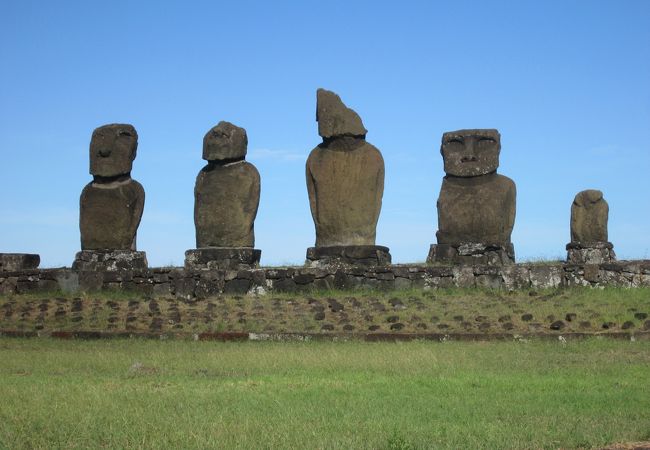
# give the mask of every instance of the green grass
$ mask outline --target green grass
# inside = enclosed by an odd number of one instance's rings
[[[357,448],[400,449],[423,448],[599,448],[611,442],[650,440],[650,343],[593,339],[583,341],[483,343],[367,343],[357,342],[229,343],[141,340],[69,341],[0,338],[0,448]]]
[[[199,301],[158,298],[154,303],[135,294],[122,292],[104,292],[79,296],[36,294],[0,297],[0,330],[38,331],[44,333],[55,331],[131,331],[163,333],[194,333],[222,331],[276,333],[363,333],[372,332],[425,333],[505,333],[521,334],[586,332],[591,333],[627,331],[634,332],[650,330],[650,288],[625,289],[557,288],[559,289],[509,291],[481,289],[406,290],[385,292],[371,291],[325,291],[290,294],[275,293],[264,296],[221,296]],[[554,331],[549,328],[555,321],[563,321],[561,330]]]

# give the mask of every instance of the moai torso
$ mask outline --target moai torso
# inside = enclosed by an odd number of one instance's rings
[[[332,246],[375,245],[376,227],[381,208],[384,183],[384,161],[378,149],[365,141],[366,131],[358,115],[343,104],[338,96],[331,92],[319,89],[317,95],[317,119],[319,123],[319,132],[324,141],[311,152],[306,165],[306,178],[312,216],[316,227],[316,247]]]
[[[439,229],[436,235],[439,244],[458,245],[462,243],[473,243],[496,244],[504,246],[510,243],[515,218],[516,190],[514,182],[510,179],[496,173],[500,143],[500,136],[496,130],[461,130],[444,134],[441,152],[443,156],[446,172],[437,204]]]
[[[507,177],[494,173],[489,175],[470,178],[444,177],[442,186],[437,204],[439,229],[436,234],[438,243],[457,245],[461,243],[474,242],[494,244],[509,244],[515,216],[515,202],[516,192],[514,182]]]
[[[583,243],[608,242],[608,229],[607,231],[609,209],[601,191],[595,190],[586,190],[577,194],[571,208],[571,241],[577,243]]]
[[[95,179],[85,187],[80,198],[80,225],[82,250],[135,250],[137,229],[140,223],[144,207],[145,195],[143,187],[130,177],[132,163],[136,155],[137,143],[137,133],[131,125],[113,124],[97,128],[93,133],[90,148],[90,172]]]
[[[214,247],[254,247],[254,222],[258,209],[260,194],[260,177],[256,167],[245,161],[247,139],[245,130],[226,122],[221,122],[205,135],[203,157],[210,162],[198,174],[195,187],[195,208],[194,212],[197,248]]]

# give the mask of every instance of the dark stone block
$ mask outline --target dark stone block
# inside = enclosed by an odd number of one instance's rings
[[[559,320],[556,321],[555,321],[550,325],[550,329],[558,331],[563,329],[565,327],[565,323],[563,321]]]
[[[312,247],[308,248],[306,257],[309,263],[313,267],[328,266],[383,266],[391,264],[391,256],[387,247],[371,245],[352,245],[350,246],[340,246]]]
[[[147,269],[147,261],[145,252],[126,250],[82,250],[76,254],[75,260],[71,269],[79,271],[98,271],[105,272],[120,271],[140,269]]]
[[[630,329],[635,327],[635,324],[631,321],[627,321],[622,324],[621,328],[624,330]]]
[[[296,284],[301,285],[306,285],[312,283],[316,277],[312,274],[308,273],[300,273],[295,275],[294,274],[293,280]]]
[[[332,275],[328,275],[327,277],[323,278],[319,278],[315,279],[313,283],[313,287],[316,289],[322,290],[326,290],[333,289],[335,284],[334,283],[334,276]]]
[[[36,269],[40,263],[40,256],[36,254],[4,253],[0,253],[0,272],[16,272],[26,270]]]
[[[462,243],[460,244],[432,244],[427,258],[427,263],[433,264],[438,263],[460,265],[500,266],[514,264],[515,258],[513,243],[503,245],[497,244],[471,243]]]
[[[208,247],[188,250],[185,253],[185,268],[188,270],[211,269],[217,269],[232,270],[253,268],[258,266],[261,256],[261,250],[247,247]]]
[[[80,271],[78,277],[79,275],[79,287],[82,291],[91,292],[96,291],[100,291],[102,288],[104,280],[104,272],[90,271]]]
[[[284,278],[280,279],[274,280],[272,286],[274,291],[283,292],[295,292],[297,286],[295,282],[290,278]]]

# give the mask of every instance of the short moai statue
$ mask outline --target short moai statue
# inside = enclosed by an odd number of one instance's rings
[[[570,224],[571,234],[571,242],[566,246],[567,252],[567,262],[574,264],[596,264],[613,261],[616,259],[612,244],[608,240],[608,221],[609,207],[603,196],[602,192],[598,190],[583,190],[576,195],[571,208],[571,220]]]
[[[222,121],[206,133],[203,142],[203,158],[209,162],[198,174],[195,186],[195,200],[194,215],[197,249],[187,250],[185,256],[185,267],[189,269],[241,269],[255,267],[260,263],[261,250],[254,249],[254,222],[258,209],[260,197],[260,176],[255,166],[245,160],[248,142],[245,130],[228,122]]]
[[[80,213],[81,251],[77,254],[72,268],[83,271],[107,271],[125,269],[147,269],[146,253],[136,251],[136,236],[144,208],[145,192],[141,184],[131,178],[132,164],[136,156],[138,136],[134,126],[127,124],[109,124],[95,129],[92,135],[90,146],[90,172],[94,179],[83,189],[80,199]]]
[[[384,184],[384,161],[379,150],[365,140],[366,130],[358,114],[345,106],[336,93],[318,88],[316,115],[319,133],[323,140],[309,155],[306,165],[306,180],[312,216],[315,224],[316,234],[315,246],[307,249],[307,260],[313,266],[342,264],[365,265],[390,265],[391,257],[388,248],[375,245],[377,224],[381,208]]]
[[[514,248],[510,238],[514,224],[516,208],[516,185],[511,179],[496,173],[499,163],[499,156],[501,145],[499,132],[494,129],[468,129],[444,133],[442,138],[441,153],[443,158],[445,175],[437,203],[438,219],[437,244],[432,244],[426,262],[477,265],[504,265],[514,263]]]

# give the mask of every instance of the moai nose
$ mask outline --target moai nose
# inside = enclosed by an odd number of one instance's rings
[[[99,155],[103,157],[107,157],[110,156],[111,152],[111,148],[109,147],[104,147],[99,150]]]
[[[464,153],[461,159],[461,162],[477,161],[476,150],[476,143],[474,139],[465,139]]]

